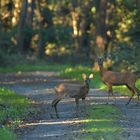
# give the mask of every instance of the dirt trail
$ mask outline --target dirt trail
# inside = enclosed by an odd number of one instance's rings
[[[32,72],[34,73],[25,73],[21,75],[1,75],[0,82],[0,86],[5,86],[19,93],[20,94],[27,96],[41,104],[41,108],[43,112],[43,115],[41,115],[40,120],[33,123],[25,124],[24,134],[23,132],[19,137],[18,140],[32,140],[30,139],[37,140],[79,140],[82,135],[87,135],[81,131],[83,127],[82,121],[85,117],[85,116],[84,112],[80,114],[79,118],[75,118],[75,104],[73,99],[67,98],[69,99],[63,99],[60,104],[59,102],[58,108],[60,116],[60,119],[55,119],[57,118],[51,119],[50,116],[50,104],[55,95],[54,92],[53,88],[57,83],[62,82],[69,82],[69,80],[66,80],[55,77],[55,73],[41,72],[35,73],[37,72]],[[120,96],[119,94],[116,94],[116,106],[122,111],[123,117],[118,121],[122,124],[124,131],[124,133],[123,133],[127,140],[140,140],[140,104],[139,106],[135,106],[134,99],[131,103],[131,104],[126,107],[125,104],[127,102],[128,98]],[[91,89],[88,96],[86,100],[88,105],[93,104],[105,104],[107,101],[107,92],[96,89]],[[112,100],[110,100],[110,103],[112,103]]]

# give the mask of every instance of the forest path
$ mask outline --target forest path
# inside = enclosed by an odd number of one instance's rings
[[[0,75],[0,85],[7,87],[15,91],[20,94],[24,95],[39,103],[41,112],[40,120],[35,121],[24,125],[24,131],[22,131],[22,135],[19,136],[18,140],[32,140],[30,139],[37,140],[79,140],[81,136],[87,135],[82,130],[83,128],[82,119],[83,121],[86,117],[83,111],[77,119],[75,116],[75,105],[74,100],[70,98],[64,99],[59,103],[58,108],[60,116],[60,119],[54,118],[53,120],[50,116],[50,104],[52,100],[55,96],[53,88],[57,83],[62,82],[70,82],[71,80],[66,79],[62,79],[55,76],[55,73],[51,72],[31,72],[33,73],[11,74]],[[116,96],[116,106],[120,109],[122,113],[122,118],[118,121],[122,124],[124,131],[124,136],[129,140],[140,140],[140,105],[135,107],[135,100],[133,99],[129,106],[124,106],[128,99],[127,97],[123,97],[119,94],[115,94]],[[86,99],[88,107],[91,104],[105,104],[107,101],[107,92],[96,89],[91,89]],[[80,104],[80,105],[82,109],[82,104]],[[112,103],[112,100],[109,101]]]

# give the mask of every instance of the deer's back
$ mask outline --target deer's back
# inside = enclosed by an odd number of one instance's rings
[[[102,79],[104,83],[108,83],[114,85],[123,85],[127,84],[131,82],[135,83],[136,79],[137,81],[137,76],[134,74],[130,72],[118,72],[108,71],[104,71],[103,76],[102,74]]]
[[[61,94],[65,94],[65,95],[70,97],[73,98],[84,98],[88,92],[88,88],[87,88],[84,86],[80,84],[72,84],[66,83],[62,83],[58,85],[55,87],[56,94],[61,95]]]

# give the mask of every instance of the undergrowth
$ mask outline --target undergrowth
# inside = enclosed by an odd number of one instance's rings
[[[16,136],[12,130],[14,130],[18,125],[22,123],[23,119],[27,116],[29,116],[29,113],[34,112],[35,112],[35,107],[34,109],[31,105],[31,101],[26,98],[26,97],[19,95],[16,93],[5,88],[0,88],[0,139],[5,140],[15,140],[16,138]]]

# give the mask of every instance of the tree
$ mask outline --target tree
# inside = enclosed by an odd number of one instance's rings
[[[39,30],[38,28],[39,33],[38,31],[39,36],[38,45],[38,57],[41,58],[44,56],[44,45],[43,32],[43,23],[42,25],[43,21],[43,18],[41,14],[41,7],[40,2],[41,1],[37,0],[37,16],[38,24]]]
[[[100,55],[104,55],[104,53],[106,49],[107,45],[106,47],[107,42],[106,37],[107,37],[106,30],[106,21],[107,5],[107,0],[99,0],[99,6],[97,7],[96,20],[96,44],[98,48],[98,52]]]
[[[28,52],[31,48],[31,43],[33,31],[32,23],[33,23],[34,8],[35,6],[35,0],[28,0],[27,3],[27,11],[25,23],[25,36],[23,42],[24,40],[24,52],[27,53],[28,53]]]
[[[87,39],[88,41],[88,36],[87,38],[88,32],[87,34],[89,27],[90,23],[88,18],[89,18],[90,13],[89,15],[91,9],[93,5],[93,2],[91,1],[82,1],[84,2],[76,0],[77,1],[73,0],[72,1],[72,13],[71,11],[72,21],[73,35],[74,41],[76,52],[80,54],[81,52],[82,54],[83,48],[83,47],[89,45]]]
[[[24,43],[24,39],[25,35],[24,37],[25,34],[24,33],[26,20],[27,12],[27,5],[28,7],[27,3],[28,1],[27,0],[23,0],[23,1],[20,13],[20,17],[18,25],[17,36],[17,46],[20,52],[23,53],[25,52]]]
[[[32,36],[32,24],[33,20],[34,8],[35,1],[33,0],[24,0],[22,4],[20,15],[20,17],[18,25],[17,40],[17,45],[21,53],[27,54],[30,49],[31,42]]]

